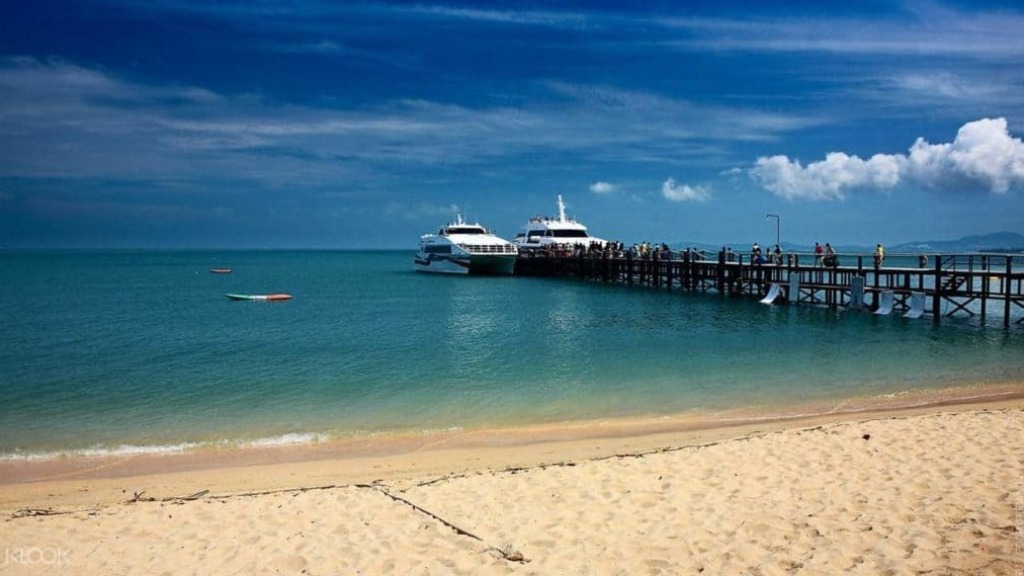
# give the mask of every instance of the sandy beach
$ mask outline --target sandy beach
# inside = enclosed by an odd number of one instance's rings
[[[661,429],[654,421],[622,431],[599,426],[590,433],[559,434],[549,428],[512,442],[495,433],[371,449],[365,446],[292,448],[268,455],[211,454],[51,463],[5,463],[1,466],[0,571],[5,574],[1001,574],[1024,574],[1024,403],[1018,395],[986,402],[681,429]],[[199,465],[214,456],[218,465]]]

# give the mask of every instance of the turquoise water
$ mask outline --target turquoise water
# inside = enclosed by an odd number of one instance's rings
[[[751,406],[783,407],[806,402],[943,387],[962,383],[1021,378],[1024,335],[1019,327],[981,326],[966,320],[946,319],[943,324],[801,306],[764,306],[752,301],[545,279],[434,276],[412,272],[412,252],[223,251],[55,252],[0,252],[0,293],[4,304],[0,333],[0,458],[95,452],[172,449],[206,443],[291,442],[320,437],[445,430],[623,416],[655,415]],[[234,302],[223,295],[234,293],[292,293],[288,302]],[[231,267],[231,275],[210,274],[213,267]]]

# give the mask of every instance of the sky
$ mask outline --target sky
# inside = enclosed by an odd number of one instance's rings
[[[533,215],[555,215],[557,194],[595,236],[627,242],[775,243],[776,232],[788,243],[875,244],[948,239],[1002,231],[1024,233],[1024,7],[1019,1],[709,2],[585,2],[497,3],[148,0],[0,0],[0,247],[414,249],[419,236],[462,214],[509,238]]]

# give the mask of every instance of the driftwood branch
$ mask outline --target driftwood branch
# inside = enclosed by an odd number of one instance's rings
[[[164,501],[189,501],[196,500],[208,494],[210,490],[203,490],[188,496],[183,497],[179,497],[165,498]]]
[[[208,490],[201,490],[194,494],[190,494],[186,496],[169,496],[165,498],[155,498],[152,496],[141,496],[145,494],[145,490],[138,492],[133,492],[131,499],[124,502],[127,504],[133,504],[136,502],[187,502],[193,500],[198,500],[211,492]]]
[[[48,516],[69,514],[73,511],[58,511],[47,508],[46,509],[40,508],[24,508],[14,511],[12,514],[12,518],[21,518],[43,516]]]
[[[447,481],[457,479],[464,478],[467,476],[464,474],[455,475],[443,476],[429,480],[420,482],[414,485],[417,487],[423,487]]]
[[[384,487],[374,484],[356,484],[356,488],[373,489],[378,491],[387,497],[410,507],[416,511],[429,517],[439,522],[452,530],[457,534],[461,536],[466,536],[482,543],[487,544],[482,538],[471,532],[441,517],[435,513],[420,506],[400,496],[393,494]],[[504,559],[508,561],[523,563],[528,562],[521,553],[512,550],[510,546],[503,549],[492,546],[488,546],[487,550],[496,552]]]
[[[492,547],[487,549],[500,555],[505,560],[510,562],[525,563],[530,562],[521,553],[512,549],[511,545],[501,548]]]
[[[187,496],[175,496],[162,498],[158,499],[153,497],[144,497],[145,491],[134,492],[133,497],[124,503],[151,502],[171,502],[180,503],[197,500],[208,494],[210,490],[203,490]]]
[[[481,542],[484,542],[482,538],[448,521],[434,513],[406,499],[391,493],[387,489],[377,485],[369,484],[357,484],[356,487],[374,489],[391,499],[409,506],[415,510],[432,518],[453,530],[458,534],[469,537]]]
[[[155,501],[155,498],[149,497],[143,497],[146,491],[141,491],[137,492],[133,492],[133,498],[125,502],[127,503],[146,502],[150,502]]]
[[[257,496],[286,493],[302,493],[317,490],[329,490],[343,487],[343,485],[332,484],[323,486],[307,487],[249,492],[232,494],[216,495],[209,495],[209,490],[203,490],[187,496],[175,496],[159,498],[144,496],[145,491],[134,492],[133,497],[124,503],[149,502],[175,502],[180,503],[198,500],[204,497],[216,500],[226,500],[234,498]]]

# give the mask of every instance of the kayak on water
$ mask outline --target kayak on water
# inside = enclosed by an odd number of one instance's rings
[[[276,294],[255,295],[245,294],[226,294],[226,297],[232,300],[265,301],[274,301],[289,300],[293,297],[289,294],[274,293]]]

